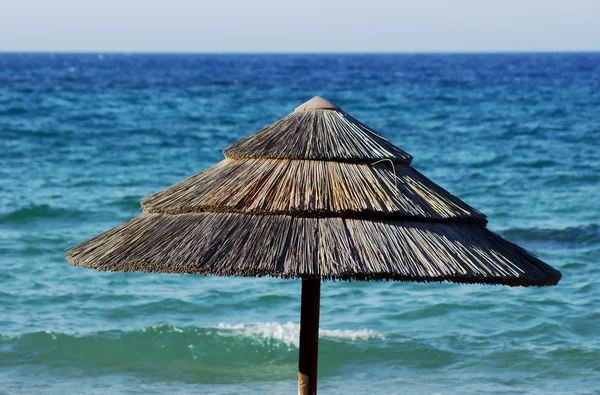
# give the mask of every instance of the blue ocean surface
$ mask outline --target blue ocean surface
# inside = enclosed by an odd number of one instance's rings
[[[564,274],[557,287],[517,288],[497,286],[379,282],[325,282],[322,287],[319,389],[323,394],[521,394],[526,393],[599,394],[600,384],[600,53],[542,54],[256,55],[43,54],[0,54],[0,394],[171,394],[292,393],[296,392],[300,282],[293,280],[164,275],[137,273],[102,273],[68,265],[63,250],[141,213],[139,200],[223,160],[221,149],[288,114],[297,105],[318,94],[330,100],[414,156],[413,167],[488,216],[490,229],[531,251]]]

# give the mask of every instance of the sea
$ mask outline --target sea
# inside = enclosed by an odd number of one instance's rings
[[[296,392],[301,282],[295,280],[132,273],[101,273],[67,264],[64,250],[141,213],[140,199],[203,170],[223,159],[222,149],[282,117],[316,94],[327,98],[414,156],[413,167],[489,217],[489,228],[529,250],[564,274],[557,287],[514,288],[502,286],[381,282],[326,282],[322,285],[319,375],[319,392],[327,394],[600,394],[600,53],[386,54],[226,54],[4,53],[0,55],[0,394],[287,394]]]

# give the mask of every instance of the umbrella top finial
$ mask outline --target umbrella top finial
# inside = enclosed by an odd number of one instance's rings
[[[294,112],[299,112],[304,111],[324,109],[337,110],[341,110],[341,108],[327,100],[319,96],[316,96],[311,99],[307,101],[299,106],[295,108]]]

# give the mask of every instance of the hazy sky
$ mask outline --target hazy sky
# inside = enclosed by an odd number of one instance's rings
[[[283,0],[101,0],[0,0],[0,51],[146,51],[195,52],[316,52],[495,51],[555,51],[600,50],[600,0],[414,0],[410,1],[356,0],[299,0],[294,2]]]

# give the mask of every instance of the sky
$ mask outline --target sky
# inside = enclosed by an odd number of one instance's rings
[[[296,0],[162,0],[0,0],[0,51],[171,52],[479,52],[526,51],[600,51],[600,0],[361,0]]]

